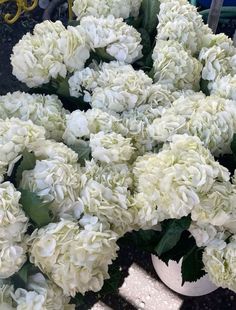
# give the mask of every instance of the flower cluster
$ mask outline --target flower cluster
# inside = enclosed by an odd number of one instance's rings
[[[55,140],[60,141],[65,129],[66,115],[66,110],[63,108],[62,103],[57,96],[53,95],[44,95],[34,94],[32,95],[18,91],[13,93],[9,93],[4,96],[0,96],[0,118],[5,120],[5,119],[14,117],[20,119],[24,121],[30,120],[36,125],[45,127],[46,132],[46,138]]]
[[[91,16],[98,17],[102,16],[106,17],[112,15],[117,18],[121,17],[125,19],[130,16],[137,17],[139,13],[140,6],[142,1],[140,0],[130,0],[126,1],[118,0],[101,0],[103,1],[97,0],[75,0],[72,7],[73,11],[77,17],[78,20],[85,16]]]
[[[155,229],[164,221],[188,217],[190,224],[188,231],[195,239],[197,246],[204,248],[203,259],[205,269],[216,284],[236,290],[235,275],[236,172],[231,180],[229,171],[219,163],[218,157],[230,154],[236,129],[235,77],[236,69],[236,51],[231,40],[222,34],[214,35],[202,20],[196,9],[185,0],[162,0],[158,17],[157,35],[155,40],[145,12],[139,15],[141,0],[101,0],[74,0],[73,10],[78,19],[77,26],[64,27],[61,22],[46,21],[36,26],[31,34],[26,34],[14,48],[11,59],[14,75],[31,88],[49,83],[44,89],[55,89],[62,101],[55,95],[42,95],[17,92],[0,97],[0,222],[0,278],[6,279],[17,273],[28,258],[24,268],[33,265],[34,272],[29,273],[26,287],[16,289],[10,285],[12,280],[2,283],[0,290],[0,306],[19,309],[75,309],[74,305],[69,304],[71,296],[89,291],[98,292],[109,277],[108,267],[116,257],[118,249],[117,240],[128,232],[141,229]]]
[[[28,33],[14,46],[11,61],[13,68],[13,74],[21,81],[25,83],[30,87],[36,87],[49,82],[52,79],[62,78],[66,77],[67,71],[71,72],[72,71],[83,68],[86,61],[89,57],[89,48],[87,45],[83,31],[79,28],[71,27],[65,28],[60,21],[53,22],[49,21],[46,21],[35,26],[33,34]]]

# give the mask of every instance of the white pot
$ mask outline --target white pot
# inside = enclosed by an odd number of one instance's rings
[[[207,275],[203,276],[202,278],[195,282],[187,282],[182,286],[182,282],[181,267],[182,259],[178,264],[174,261],[169,261],[168,266],[156,256],[152,254],[152,259],[153,265],[157,273],[157,274],[164,284],[174,291],[180,294],[188,296],[200,296],[205,295],[212,292],[218,288],[210,281]]]

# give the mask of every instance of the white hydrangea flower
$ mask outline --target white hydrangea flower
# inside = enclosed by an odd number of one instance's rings
[[[72,9],[76,16],[78,21],[83,17],[93,15],[91,16],[99,17],[103,16],[106,17],[112,15],[117,18],[121,17],[125,19],[131,16],[137,17],[138,15],[142,0],[129,0],[125,1],[119,0],[75,0]]]
[[[218,227],[222,226],[227,227],[227,224],[231,222],[234,219],[236,222],[235,213],[236,193],[235,189],[230,182],[215,182],[212,187],[210,191],[206,194],[200,196],[200,203],[193,208],[191,215],[192,219],[199,224],[211,224]]]
[[[175,1],[161,1],[160,10],[158,16],[158,21],[159,21],[157,29],[158,32],[157,39],[167,40],[171,40],[179,42],[185,49],[190,50],[192,54],[199,52],[203,44],[202,39],[203,35],[207,35],[213,33],[208,26],[204,25],[201,15],[197,12],[197,8],[189,3],[188,1]]]
[[[224,288],[228,288],[236,292],[236,237],[233,236],[228,244],[225,241],[217,239],[213,240],[205,249],[203,255],[203,262],[205,266],[205,269],[209,276],[210,280],[218,286],[220,286]]]
[[[200,52],[199,56],[199,60],[203,63],[202,77],[203,79],[211,82],[232,72],[232,68],[236,73],[234,66],[233,56],[235,55],[236,51],[235,47],[233,45],[233,41],[223,34],[217,35],[210,35],[203,37],[205,41],[205,45]],[[209,86],[211,89],[211,84]]]
[[[134,152],[134,148],[132,146],[130,138],[124,138],[122,135],[114,133],[105,133],[101,131],[100,133],[90,135],[90,140],[89,144],[91,148],[92,156],[94,159],[105,163],[121,163],[129,161]]]
[[[194,238],[198,247],[203,247],[207,246],[210,242],[216,238],[218,232],[217,231],[216,227],[215,227],[209,223],[200,225],[195,223],[196,222],[192,222],[188,230]]]
[[[70,95],[78,98],[86,94],[87,94],[88,97],[88,91],[94,90],[97,86],[97,80],[99,73],[99,72],[95,70],[88,67],[85,68],[79,71],[74,72],[74,74],[70,77],[68,81],[69,85]],[[91,100],[90,97],[89,95],[89,100]]]
[[[15,243],[16,242],[21,242],[25,233],[27,229],[28,219],[25,215],[24,211],[23,211],[19,202],[21,194],[19,193],[9,181],[4,183],[0,184],[0,244],[4,244],[6,241]]]
[[[56,285],[51,281],[45,278],[40,272],[29,277],[29,280],[27,284],[27,289],[33,291],[34,291],[41,295],[45,296],[45,301],[43,305],[45,309],[45,310],[49,309],[56,310],[73,310],[75,309],[75,305],[69,305],[70,299],[70,298],[64,295],[62,289]]]
[[[207,149],[203,147],[201,141],[196,137],[192,137],[185,135],[174,135],[170,144],[165,144],[163,148],[158,154],[148,153],[143,156],[138,158],[134,165],[133,169],[136,187],[136,192],[143,194],[147,201],[144,207],[147,213],[153,212],[157,216],[159,221],[170,218],[180,218],[189,214],[195,206],[199,204],[199,194],[208,192],[216,180],[229,181],[229,171],[225,168],[215,161],[213,157]],[[142,207],[138,205],[138,212]],[[150,214],[147,216],[150,218]]]
[[[128,110],[132,109],[136,106],[143,104],[147,98],[147,91],[148,87],[152,85],[152,80],[141,70],[135,71],[131,65],[127,65],[117,62],[112,62],[108,64],[104,63],[101,67],[97,80],[98,87],[95,88],[92,95],[91,102],[92,107],[119,113]]]
[[[196,93],[187,97],[183,96],[172,103],[172,107],[166,110],[160,117],[155,119],[152,124],[148,128],[148,132],[153,139],[159,142],[164,142],[169,139],[173,135],[186,133],[190,135],[197,136],[201,139],[206,147],[215,155],[230,153],[230,145],[233,139],[233,136],[236,131],[236,109],[235,102],[211,95],[207,97],[202,93]]]
[[[11,295],[13,292],[13,286],[8,284],[2,283],[1,281],[0,288],[0,309],[3,310],[11,310],[16,309],[13,303],[13,300]]]
[[[160,111],[159,107],[154,105],[149,104],[145,104],[128,111],[124,111],[121,115],[122,123],[127,129],[127,133],[124,132],[123,135],[126,137],[131,138],[131,141],[136,150],[134,156],[142,155],[147,152],[152,150],[158,143],[151,138],[147,130],[148,126],[152,123],[154,119],[160,115]]]
[[[37,293],[38,292],[32,291],[26,291],[25,289],[19,288],[12,294],[12,297],[17,305],[18,306],[14,309],[21,310],[45,310],[49,309],[44,306],[45,302],[45,296]]]
[[[42,143],[37,141],[33,143],[32,144],[32,151],[33,151],[36,158],[40,160],[49,159],[57,160],[70,164],[76,164],[78,160],[78,154],[68,147],[63,143],[56,142],[51,140],[46,140]]]
[[[0,278],[4,279],[9,277],[13,275],[14,273],[18,272],[27,259],[26,254],[26,248],[25,244],[20,243],[12,244],[6,242],[0,246]]]
[[[157,110],[157,114],[161,115],[165,109],[170,107],[172,102],[174,102],[176,98],[175,94],[174,89],[171,89],[165,85],[155,83],[148,88],[148,91],[147,104],[151,106],[153,110],[154,109]]]
[[[126,24],[121,18],[116,18],[110,14],[107,18],[103,17],[98,18],[91,16],[87,16],[82,18],[80,24],[81,25],[77,27],[82,27],[87,37],[88,42],[92,50],[103,48],[101,49],[105,49],[106,53],[119,61],[123,61],[127,63],[132,63],[138,59],[142,57],[142,53],[141,36],[139,32],[134,28]]]
[[[59,77],[66,78],[67,70],[71,72],[76,69],[81,69],[89,57],[89,49],[85,42],[84,35],[81,35],[81,30],[69,27],[67,31],[60,21],[53,22],[49,21],[45,21],[36,25],[32,34],[28,33],[14,46],[11,61],[13,68],[13,74],[21,81],[27,84],[28,87],[36,87],[49,82],[53,78],[55,79]]]
[[[211,88],[211,94],[227,99],[236,100],[236,76],[226,75],[228,76],[219,77],[212,83]]]
[[[32,150],[32,143],[36,141],[41,142],[45,141],[45,131],[43,127],[40,127],[33,124],[32,121],[23,121],[17,118],[10,118],[12,119],[0,120],[0,158],[1,172],[8,167],[8,175],[11,175],[12,170],[14,165],[20,158],[22,153],[25,149]]]
[[[64,133],[63,138],[67,145],[77,145],[80,141],[81,138],[89,139],[90,134],[96,134],[102,131],[108,133],[110,132],[127,133],[127,129],[122,125],[121,120],[114,116],[109,114],[106,112],[99,109],[93,108],[85,112],[78,110],[75,111],[70,114],[67,119],[67,124],[66,129]]]
[[[46,138],[53,139],[58,141],[62,139],[62,135],[65,129],[66,111],[64,110],[61,102],[56,95],[50,95],[28,94],[23,92],[18,91],[8,94],[4,96],[0,96],[0,118],[3,119],[15,117],[20,119],[24,121],[30,120],[36,125],[43,126],[46,131]]]
[[[90,214],[97,217],[102,221],[105,221],[109,223],[112,230],[118,233],[120,236],[130,230],[133,221],[130,201],[131,201],[131,190],[133,181],[131,172],[129,168],[126,164],[114,164],[111,166],[99,166],[94,161],[86,162],[85,171],[81,178],[83,181],[83,188],[80,195],[81,206],[86,214]]]
[[[85,63],[90,56],[89,48],[86,43],[86,38],[85,34],[80,27],[76,27],[68,26],[68,28],[62,32],[60,34],[60,38],[58,42],[58,46],[60,51],[63,56],[63,59],[67,69],[70,73],[76,70],[81,70],[84,66]]]
[[[102,231],[102,224],[98,230],[88,229],[80,229],[77,223],[63,220],[58,223],[52,223],[39,230],[34,231],[30,237],[28,242],[30,246],[30,260],[54,281],[58,286],[62,288],[64,294],[74,296],[78,292],[83,294],[87,291],[99,291],[103,285],[104,279],[108,278],[108,267],[116,256],[116,252],[118,248],[116,244],[117,236],[114,232],[108,230]]]
[[[197,59],[193,58],[189,52],[184,50],[181,44],[175,41],[171,40],[168,41],[158,40],[155,47],[153,52],[154,68],[154,80],[160,84],[168,85],[173,86],[178,89],[188,89],[199,90],[199,84],[201,75],[202,65]]]
[[[11,63],[13,67],[13,73],[17,78],[19,80],[27,84],[28,87],[36,87],[49,82],[51,78],[57,78],[58,76],[65,77],[67,72],[66,66],[63,62],[63,56],[58,47],[58,41],[61,32],[65,31],[65,28],[60,21],[53,22],[49,21],[44,21],[44,22],[35,26],[33,34],[28,33],[22,37],[22,38],[13,48],[13,53],[11,56]]]
[[[77,207],[78,203],[78,199],[80,191],[80,175],[81,175],[79,166],[75,164],[73,165],[61,161],[56,159],[48,159],[46,160],[36,161],[36,164],[33,170],[27,170],[23,172],[20,187],[28,190],[35,193],[46,203],[50,202],[50,206],[49,206],[55,217],[62,217],[71,215],[73,216],[74,211]]]

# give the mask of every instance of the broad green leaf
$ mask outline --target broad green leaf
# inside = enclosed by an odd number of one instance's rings
[[[16,183],[18,187],[22,178],[23,171],[27,170],[31,170],[34,169],[36,162],[36,158],[34,154],[35,153],[31,153],[26,150],[22,153],[22,159],[17,169],[16,174]]]
[[[14,286],[15,289],[20,288],[25,288],[28,282],[29,269],[31,268],[31,264],[28,262],[26,262],[18,272],[12,276],[12,282]]]
[[[162,237],[155,248],[156,253],[159,257],[160,256],[164,253],[172,249],[177,244],[180,239],[183,232],[189,228],[191,222],[191,218],[189,217],[184,217],[182,218],[177,220],[177,219],[165,221],[163,228]]]
[[[170,250],[160,256],[160,259],[166,263],[168,265],[169,260],[172,260],[177,262],[178,263],[181,259],[184,256],[193,248],[197,245],[196,244],[195,240],[190,234],[188,231],[184,231],[180,239],[174,247]]]
[[[126,234],[124,237],[119,240],[119,243],[122,244],[128,245],[132,245],[142,250],[147,251],[153,254],[156,254],[155,249],[155,248],[159,241],[161,236],[161,232],[160,231],[150,230],[140,230],[138,231],[134,231],[131,233]]]
[[[49,207],[50,203],[43,203],[39,197],[34,193],[24,189],[20,189],[18,190],[22,193],[21,194],[20,202],[25,212],[28,216],[36,225],[39,228],[48,224],[52,222],[51,213],[49,209]]]
[[[136,18],[134,17],[130,17],[124,20],[126,24],[127,24],[137,29],[139,28],[142,21],[142,20],[141,16],[140,16]]]
[[[105,48],[98,48],[95,50],[97,55],[100,59],[100,60],[105,61],[111,61],[115,60],[115,58],[107,53],[105,50]]]
[[[75,151],[78,155],[78,162],[82,165],[84,165],[86,160],[90,160],[91,158],[91,149],[88,143],[84,141],[81,140],[78,144],[74,145],[69,145],[70,148]]]
[[[203,249],[196,246],[190,250],[183,258],[181,269],[182,277],[182,285],[186,282],[195,282],[206,274],[204,270],[203,271],[204,265],[202,260],[203,250]]]
[[[156,29],[158,21],[157,15],[159,11],[159,6],[160,4],[158,0],[143,0],[142,5],[143,17],[143,21],[142,25],[144,29],[145,28],[147,32],[151,34]]]
[[[68,79],[66,78],[64,79],[58,80],[57,82],[57,86],[55,87],[57,91],[57,93],[60,97],[61,96],[68,98],[67,97],[69,98],[70,97],[69,84]]]
[[[146,60],[146,56],[150,53],[152,46],[152,45],[149,33],[143,28],[138,29],[139,33],[140,32],[142,40],[141,43],[143,47],[142,52]]]

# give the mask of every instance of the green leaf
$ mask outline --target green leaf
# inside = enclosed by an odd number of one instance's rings
[[[36,158],[34,154],[35,153],[31,153],[26,150],[24,150],[22,154],[22,159],[17,169],[16,174],[16,183],[18,187],[22,178],[23,171],[28,170],[30,170],[34,169],[36,162]]]
[[[210,92],[208,88],[209,81],[201,79],[200,84],[200,89],[205,95],[209,96],[210,94]]]
[[[169,260],[172,260],[177,262],[178,263],[181,259],[184,256],[193,248],[197,245],[196,244],[195,240],[190,234],[188,231],[184,231],[180,239],[174,247],[170,250],[166,252],[160,256],[160,259],[168,265]]]
[[[144,29],[146,29],[147,32],[151,34],[155,30],[157,26],[158,20],[157,16],[159,11],[159,5],[160,5],[158,0],[143,0],[142,4],[143,16],[143,21],[142,25]]]
[[[78,155],[78,162],[82,165],[84,165],[86,160],[90,160],[91,158],[91,149],[88,143],[82,140],[80,140],[78,144],[74,145],[69,145],[70,148],[75,151]]]
[[[163,227],[162,237],[161,239],[155,248],[156,253],[159,257],[160,256],[164,253],[170,250],[177,244],[180,239],[183,232],[189,228],[191,222],[191,218],[189,217],[184,217],[182,218],[177,220],[177,219],[165,221]]]
[[[232,152],[236,157],[236,134],[234,134],[233,139],[231,143],[231,148]]]
[[[24,189],[20,189],[18,190],[22,193],[21,194],[20,202],[25,212],[29,217],[36,225],[39,228],[48,224],[53,221],[52,220],[51,213],[49,209],[49,207],[50,203],[43,203],[41,199],[34,193]]]
[[[119,243],[122,244],[128,245],[132,245],[142,250],[147,251],[153,254],[156,254],[155,249],[155,248],[159,241],[161,236],[161,232],[160,231],[150,230],[140,230],[138,231],[134,231],[131,233],[126,234],[124,237],[119,240]]]
[[[18,272],[12,276],[12,282],[14,286],[15,289],[20,288],[25,288],[28,282],[29,269],[31,268],[31,264],[28,262],[26,262]]]
[[[72,21],[68,21],[68,26],[72,26],[75,27],[80,25],[80,21],[78,20],[70,20]]]
[[[121,280],[121,273],[118,265],[111,265],[109,269],[109,271],[110,279],[105,280],[104,283],[104,284],[99,294],[104,295],[104,296],[108,294],[114,293],[118,290]]]
[[[140,32],[142,40],[141,43],[143,47],[142,52],[145,57],[146,60],[146,56],[149,54],[152,47],[152,45],[149,33],[143,28],[138,29],[139,33]]]
[[[203,252],[202,248],[195,247],[188,252],[183,258],[181,269],[182,275],[182,285],[186,282],[195,282],[206,274],[204,270],[203,271],[204,265],[202,259]]]
[[[98,48],[95,50],[97,55],[100,59],[100,60],[105,61],[111,61],[115,60],[115,58],[106,52],[105,48]]]

